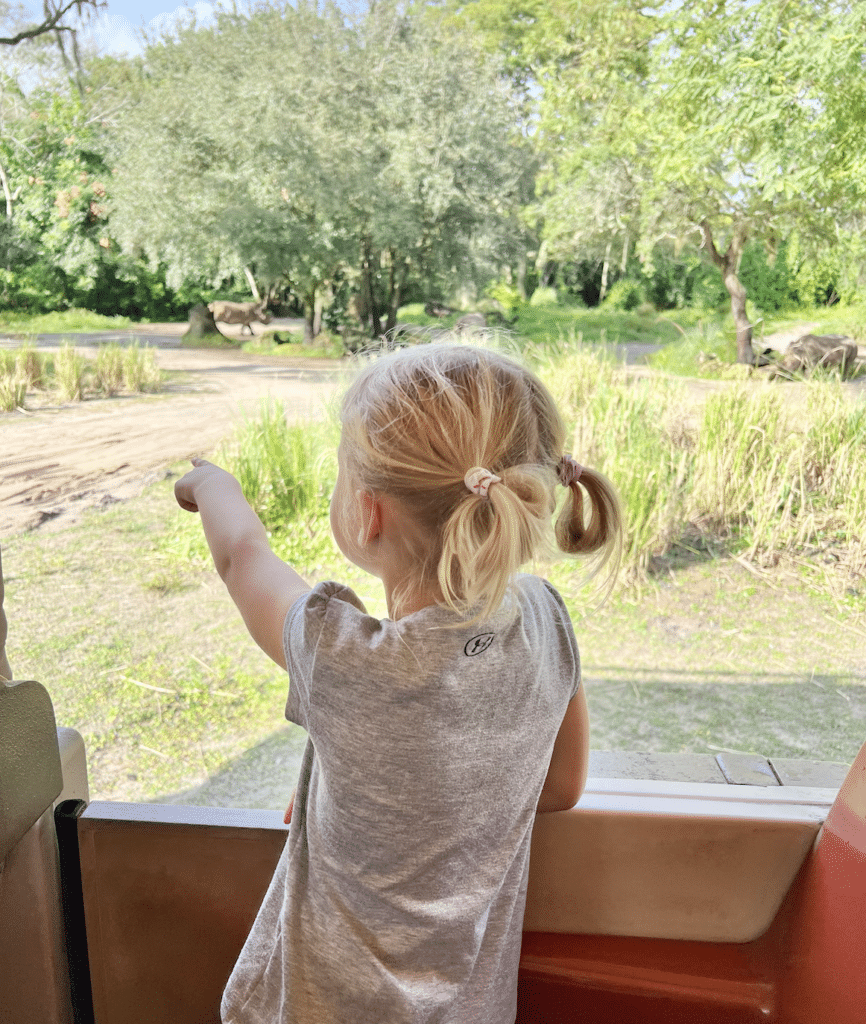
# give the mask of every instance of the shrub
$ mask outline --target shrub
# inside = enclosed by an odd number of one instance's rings
[[[539,287],[533,293],[529,301],[531,306],[554,306],[558,304],[558,296],[555,288],[549,287]]]
[[[606,308],[628,312],[635,310],[641,305],[644,300],[643,292],[639,284],[627,277],[613,283],[606,296],[603,304]]]
[[[161,378],[156,362],[154,350],[149,347],[140,348],[137,342],[123,350],[123,382],[126,389],[132,392],[142,392],[156,390]]]
[[[54,362],[55,384],[61,401],[79,401],[83,399],[83,381],[86,364],[84,359],[69,342],[65,342],[60,348]]]
[[[109,396],[116,394],[122,389],[124,382],[124,355],[121,347],[117,342],[113,342],[99,348],[97,355],[94,370],[94,386],[99,393]]]
[[[17,351],[15,359],[15,367],[17,375],[25,382],[28,389],[45,387],[45,365],[43,357],[36,350],[32,343],[27,343]]]

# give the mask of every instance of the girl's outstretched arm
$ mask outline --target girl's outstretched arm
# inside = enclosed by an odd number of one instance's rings
[[[537,808],[537,814],[569,809],[576,804],[582,793],[586,782],[589,750],[589,723],[587,705],[582,684],[568,706],[556,739],[549,768]]]
[[[269,545],[264,527],[245,499],[239,483],[231,474],[204,460],[194,459],[194,469],[175,483],[175,497],[181,507],[200,514],[206,538],[217,570],[239,610],[253,639],[279,666],[286,667],[282,638],[285,617],[293,602],[311,589],[293,569],[274,554]]]

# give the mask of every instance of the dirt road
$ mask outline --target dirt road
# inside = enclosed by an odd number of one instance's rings
[[[169,333],[149,339],[156,348],[159,367],[178,372],[163,391],[155,395],[92,400],[60,406],[45,405],[26,413],[0,414],[0,539],[40,526],[47,529],[69,524],[84,508],[129,498],[173,462],[211,451],[243,415],[254,413],[260,400],[270,397],[282,400],[300,417],[321,415],[325,403],[338,389],[343,369],[332,361],[255,356],[229,349],[191,350],[178,348],[178,339]],[[76,340],[76,348],[90,358],[96,351]],[[39,348],[49,350],[53,339],[39,339]]]

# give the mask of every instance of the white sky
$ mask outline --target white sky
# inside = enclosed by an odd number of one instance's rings
[[[164,24],[170,24],[174,18],[181,17],[192,7],[199,22],[207,22],[216,5],[202,0],[174,6],[171,1],[159,0],[109,0],[107,8],[101,11],[98,17],[89,19],[87,28],[81,35],[81,39],[92,38],[100,53],[119,55],[141,52],[139,30],[145,26],[151,29],[158,29]],[[33,18],[42,20],[42,0],[24,0],[24,6],[31,10]]]

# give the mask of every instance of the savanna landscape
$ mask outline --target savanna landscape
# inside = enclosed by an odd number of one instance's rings
[[[269,2],[175,22],[129,57],[58,49],[48,32],[5,38],[0,99],[0,522],[10,662],[17,678],[38,678],[51,692],[59,723],[79,729],[87,745],[92,797],[281,808],[293,785],[304,737],[281,719],[287,681],[253,645],[210,565],[196,518],[176,508],[171,483],[198,454],[232,468],[279,552],[310,579],[344,578],[382,615],[374,582],[343,563],[327,531],[327,506],[335,475],[335,397],[358,363],[395,344],[429,344],[451,338],[498,347],[531,364],[552,388],[573,434],[575,456],[613,478],[627,510],[628,536],[621,571],[606,601],[574,564],[540,564],[568,600],[581,646],[595,749],[709,753],[729,751],[850,763],[863,740],[866,717],[866,261],[866,75],[862,58],[866,3],[625,4],[386,3],[346,8]],[[853,352],[833,365],[784,362],[800,336],[827,338],[827,351]],[[226,300],[256,308],[251,326],[223,321]]]

